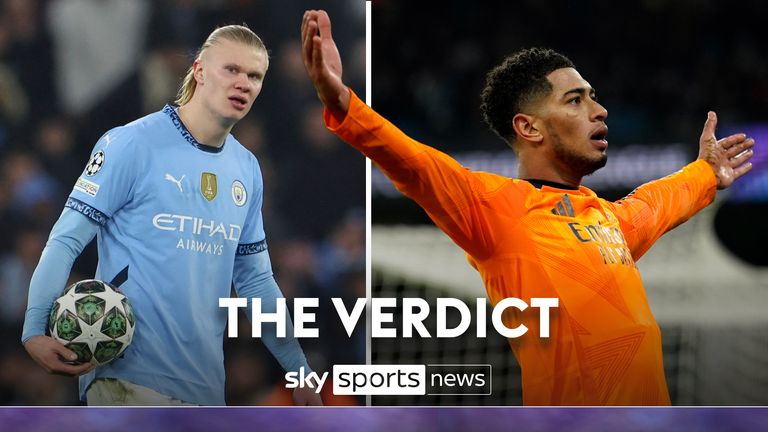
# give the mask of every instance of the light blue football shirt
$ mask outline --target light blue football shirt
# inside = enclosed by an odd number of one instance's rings
[[[184,126],[174,108],[166,106],[163,110],[109,131],[98,142],[86,167],[65,206],[84,215],[101,226],[97,236],[99,260],[95,278],[109,281],[127,270],[127,277],[120,287],[132,304],[137,322],[133,341],[122,357],[80,378],[81,396],[95,377],[121,378],[183,401],[206,405],[224,405],[224,365],[222,344],[228,311],[218,306],[220,297],[229,297],[233,279],[240,295],[245,297],[254,288],[237,286],[241,280],[273,283],[261,213],[263,186],[257,159],[230,135],[220,149],[199,144]],[[286,358],[278,358],[286,369],[307,365],[297,343],[291,338],[278,343],[291,354]],[[264,268],[237,269],[242,262]],[[254,254],[263,258],[255,261],[243,259]]]

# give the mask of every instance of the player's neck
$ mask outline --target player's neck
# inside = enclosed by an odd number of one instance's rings
[[[518,169],[518,178],[525,179],[531,179],[542,180],[570,186],[577,188],[580,186],[583,176],[569,172],[569,170],[558,167],[557,165],[545,160],[540,160],[521,157]]]
[[[223,145],[227,136],[234,125],[224,125],[213,115],[204,109],[203,104],[192,102],[179,107],[179,116],[182,122],[196,140],[201,144],[208,146],[219,148]]]

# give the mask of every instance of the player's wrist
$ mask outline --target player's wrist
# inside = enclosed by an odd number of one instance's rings
[[[340,86],[328,92],[334,96],[326,98],[323,98],[323,103],[329,113],[339,125],[343,122],[349,110],[350,100],[350,89],[341,83]]]

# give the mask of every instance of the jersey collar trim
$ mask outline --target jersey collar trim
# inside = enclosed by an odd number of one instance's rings
[[[176,109],[169,104],[166,104],[162,111],[169,116],[172,122],[181,135],[185,138],[185,140],[198,149],[205,152],[212,153],[220,153],[223,149],[226,142],[220,147],[215,147],[202,144],[195,139],[181,120]]]
[[[542,189],[542,186],[546,186],[559,189],[572,190],[579,190],[579,188],[572,186],[550,181],[545,180],[533,179],[522,179],[528,182],[534,186],[538,189]]]

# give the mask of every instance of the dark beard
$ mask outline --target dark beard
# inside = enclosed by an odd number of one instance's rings
[[[582,177],[590,175],[606,165],[608,157],[606,153],[602,153],[599,157],[593,158],[578,154],[564,146],[558,135],[549,131],[553,141],[553,149],[558,161],[569,167],[573,173]]]

